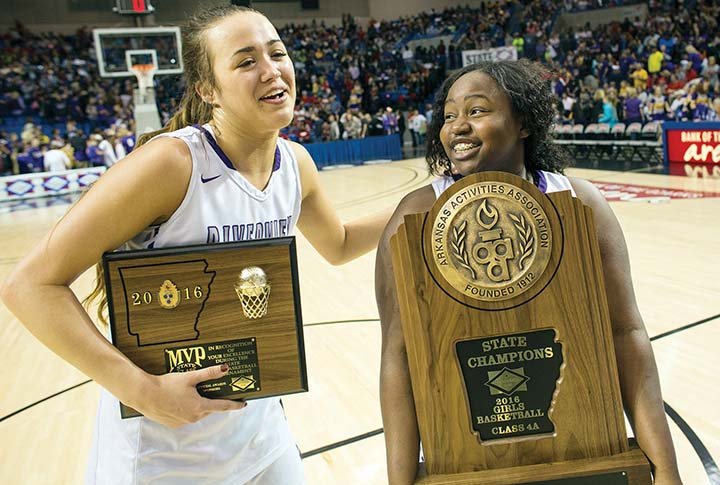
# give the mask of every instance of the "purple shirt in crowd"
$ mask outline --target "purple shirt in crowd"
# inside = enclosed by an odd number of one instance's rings
[[[624,102],[625,108],[625,120],[640,120],[641,116],[640,107],[642,103],[637,97],[627,98]]]

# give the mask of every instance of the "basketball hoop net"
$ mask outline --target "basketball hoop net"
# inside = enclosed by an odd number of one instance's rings
[[[135,64],[130,67],[130,69],[136,77],[138,81],[138,85],[140,93],[144,95],[146,92],[147,88],[153,88],[153,78],[154,74],[157,69],[155,65],[151,64]]]

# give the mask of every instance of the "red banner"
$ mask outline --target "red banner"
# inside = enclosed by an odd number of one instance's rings
[[[686,129],[668,129],[666,133],[667,153],[668,161],[671,165],[679,163],[683,164],[687,163],[698,164],[716,164],[720,163],[720,129],[702,129],[692,128]]]
[[[701,163],[671,163],[669,166],[669,175],[683,175],[694,178],[720,178],[720,164],[715,164],[713,165]]]
[[[145,13],[147,9],[146,8],[145,0],[132,0],[133,6],[133,10],[138,13]]]

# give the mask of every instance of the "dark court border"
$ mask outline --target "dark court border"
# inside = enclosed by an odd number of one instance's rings
[[[677,328],[657,335],[649,338],[651,342],[685,330],[689,329],[716,319],[720,318],[720,313],[693,323],[682,326]]]
[[[720,485],[720,469],[708,450],[689,424],[666,402],[663,402],[665,411],[670,418],[683,433],[695,451],[701,461],[711,485]],[[720,314],[715,315],[695,322],[657,335],[650,338],[651,342],[661,339],[680,332],[720,318]]]
[[[684,434],[700,459],[711,485],[720,485],[720,469],[708,450],[689,424],[667,403],[663,402],[664,408],[666,413]],[[343,447],[383,433],[383,427],[375,430],[352,437],[305,452],[301,452],[301,458],[304,459]],[[42,399],[0,418],[0,423],[35,406],[62,394],[92,382],[92,380],[86,380]],[[720,314],[715,315],[654,336],[648,339],[652,342],[720,318]],[[376,322],[380,320],[376,318],[370,319],[356,319],[336,321],[327,321],[304,324],[305,327],[335,324]]]
[[[368,438],[382,434],[384,431],[383,427],[375,430],[327,445],[305,452],[301,452],[301,457],[303,460],[312,456],[336,449]]]
[[[87,380],[55,393],[40,400],[30,404],[7,415],[0,418],[0,423],[35,406],[51,399],[72,390],[80,387],[93,381],[91,380]]]
[[[720,485],[720,471],[716,463],[708,450],[687,422],[670,406],[664,401],[665,412],[681,430],[691,444],[702,463],[710,483],[710,485]]]

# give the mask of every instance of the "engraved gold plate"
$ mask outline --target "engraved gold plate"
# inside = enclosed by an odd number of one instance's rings
[[[541,277],[547,270],[558,242],[562,245],[562,234],[554,235],[550,218],[557,220],[557,215],[551,205],[549,210],[538,199],[542,194],[533,195],[530,190],[500,181],[483,181],[469,184],[448,198],[429,215],[425,223],[425,254],[428,267],[438,283],[447,282],[453,291],[444,290],[457,300],[459,295],[481,303],[503,303],[515,299],[532,289],[539,281],[548,279]]]

